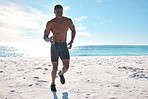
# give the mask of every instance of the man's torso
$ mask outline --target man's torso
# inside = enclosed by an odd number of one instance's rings
[[[50,29],[53,34],[54,37],[54,41],[57,42],[66,42],[67,37],[67,33],[69,26],[69,19],[65,17],[61,17],[63,18],[55,18],[50,21],[51,27],[51,29]]]

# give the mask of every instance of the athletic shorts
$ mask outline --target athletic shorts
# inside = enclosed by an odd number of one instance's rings
[[[59,57],[62,59],[70,59],[69,51],[68,51],[67,47],[67,43],[65,42],[55,42],[55,44],[52,44],[51,47],[51,61],[54,62],[58,61]]]

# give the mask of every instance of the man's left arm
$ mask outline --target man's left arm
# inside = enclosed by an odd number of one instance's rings
[[[71,31],[71,40],[68,44],[69,47],[67,48],[70,49],[72,48],[72,44],[74,40],[76,33],[75,27],[71,19],[69,19],[69,27]]]

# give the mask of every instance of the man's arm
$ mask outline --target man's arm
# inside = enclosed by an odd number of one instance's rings
[[[67,44],[71,46],[68,47],[68,49],[71,49],[72,45],[73,42],[75,37],[76,33],[75,27],[71,19],[69,19],[69,27],[71,31],[71,41]]]
[[[75,37],[76,31],[75,32],[75,27],[71,19],[68,21],[70,21],[69,24],[70,22],[70,27],[69,27],[71,31],[71,41],[73,44],[73,41]]]
[[[51,41],[51,38],[48,37],[50,33],[51,25],[50,21],[48,21],[46,25],[46,28],[44,32],[44,35],[43,39],[48,42]]]

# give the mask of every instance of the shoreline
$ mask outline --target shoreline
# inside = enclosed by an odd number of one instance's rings
[[[134,55],[136,56],[69,56],[72,57],[148,57],[148,55],[136,55],[138,56]],[[48,56],[42,56],[44,57],[40,56],[42,57],[38,56],[25,56],[19,57],[21,56],[11,57],[0,57],[1,58],[48,58],[49,57],[50,59],[50,55]],[[60,59],[60,58],[59,57],[59,59]]]
[[[68,71],[65,75],[66,80],[66,84],[64,85],[61,84],[57,75],[56,82],[57,92],[53,93],[50,91],[51,75],[52,66],[50,61],[50,57],[0,57],[0,84],[3,86],[0,86],[0,98],[5,99],[53,99],[54,95],[58,97],[58,99],[62,99],[62,97],[68,97],[68,99],[77,99],[75,98],[84,99],[140,99],[147,99],[148,97],[148,56],[78,56],[80,57],[75,56],[71,56],[70,67]],[[61,60],[59,63],[59,70],[61,70],[62,66]]]

